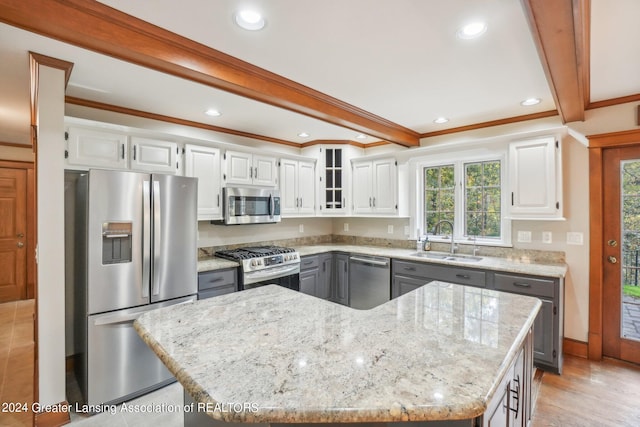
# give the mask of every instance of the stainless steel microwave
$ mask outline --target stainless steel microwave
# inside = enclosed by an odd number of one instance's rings
[[[266,223],[271,223],[280,222],[281,218],[280,213],[280,195],[279,190],[275,189],[247,188],[243,187],[223,187],[223,198],[224,224],[228,225]]]

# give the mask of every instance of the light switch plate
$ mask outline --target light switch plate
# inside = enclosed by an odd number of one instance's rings
[[[552,242],[552,232],[548,231],[543,231],[542,234],[542,243],[549,244],[553,243]]]
[[[344,223],[343,226],[343,231],[345,231],[345,232],[349,231],[349,223]]]
[[[387,229],[388,234],[393,234],[394,232],[394,226],[392,225],[388,225],[388,231]]]
[[[530,243],[531,241],[531,231],[518,231],[517,237],[517,241],[519,242],[526,243]]]
[[[584,237],[582,232],[567,232],[567,241],[566,239],[567,244],[574,245],[583,245],[584,243]]]
[[[404,227],[404,234],[405,236],[409,236],[410,230],[409,231],[409,227],[410,226],[406,225]]]
[[[299,227],[299,231],[300,233],[304,233],[304,224],[300,224]]]

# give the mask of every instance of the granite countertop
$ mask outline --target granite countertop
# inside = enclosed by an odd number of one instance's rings
[[[553,277],[564,278],[567,272],[567,265],[563,263],[559,264],[535,262],[519,259],[491,257],[487,256],[481,256],[481,260],[477,262],[468,262],[454,261],[432,258],[427,259],[416,255],[416,249],[406,249],[386,247],[351,245],[330,244],[328,245],[319,245],[301,246],[294,248],[303,256],[312,255],[332,251],[342,251],[350,253],[357,253],[367,255],[374,255],[411,261],[424,262],[436,264],[454,265],[464,267],[492,270],[497,271]]]
[[[208,415],[221,421],[258,423],[281,422],[384,422],[471,419],[482,414],[531,327],[541,304],[536,298],[440,282],[433,282],[370,310],[357,310],[274,285],[270,285],[192,303],[158,309],[144,314],[133,325],[141,337],[159,356],[195,401],[215,407],[216,403],[233,402],[249,405],[253,410],[235,412],[211,410]]]
[[[316,245],[296,246],[295,249],[303,256],[313,255],[327,252],[336,251],[382,256],[404,260],[437,264],[454,265],[465,267],[482,269],[520,274],[526,274],[550,277],[565,278],[567,271],[567,265],[563,263],[545,263],[519,259],[483,256],[479,262],[463,262],[438,259],[428,259],[414,255],[417,250],[386,247],[337,244],[326,244],[322,245]],[[241,264],[236,262],[219,258],[211,258],[198,261],[198,272],[214,270],[231,267],[237,267]]]

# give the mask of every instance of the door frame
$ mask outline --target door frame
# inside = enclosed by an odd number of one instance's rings
[[[27,256],[26,263],[26,295],[27,299],[36,299],[36,263],[35,259],[36,237],[36,212],[35,205],[36,201],[35,188],[35,166],[34,162],[0,160],[0,168],[25,170],[27,176],[26,191],[27,189],[26,206],[26,252]],[[6,145],[0,142],[0,146]]]
[[[605,149],[640,145],[640,130],[625,131],[588,136],[589,166],[590,170],[589,181],[590,246],[589,267],[589,326],[587,355],[590,360],[601,360],[603,353],[603,293],[604,271],[603,264],[605,247],[604,234],[604,172],[603,155]]]

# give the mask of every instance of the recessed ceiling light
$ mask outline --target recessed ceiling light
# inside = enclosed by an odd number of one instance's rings
[[[221,116],[221,112],[215,109],[210,109],[206,111],[205,114],[210,116],[215,117]]]
[[[472,39],[476,38],[480,36],[486,32],[487,28],[486,24],[483,22],[476,22],[466,25],[459,29],[457,33],[457,37],[461,39]]]
[[[247,30],[256,31],[261,29],[265,27],[266,22],[262,15],[258,12],[254,10],[248,9],[244,9],[236,12],[234,16],[235,18],[235,22],[242,28]]]
[[[356,138],[359,139],[366,139],[367,137],[367,136],[361,133],[357,135]]]
[[[298,135],[298,137],[304,138],[308,138],[310,135],[308,133],[304,132],[300,132]]]
[[[531,106],[539,104],[541,101],[541,99],[539,98],[529,98],[519,103],[523,106]]]
[[[437,124],[441,124],[446,123],[450,120],[449,119],[444,117],[440,117],[436,119],[433,122]]]

